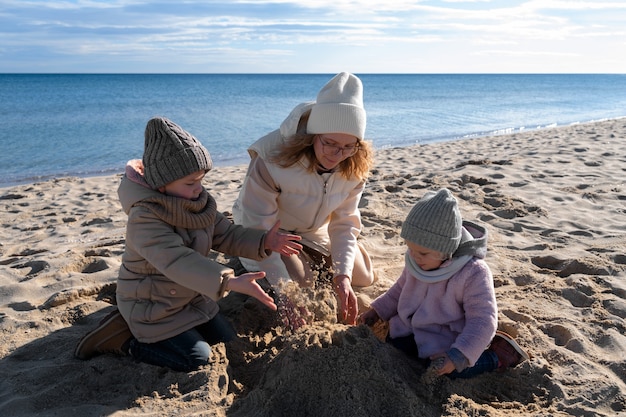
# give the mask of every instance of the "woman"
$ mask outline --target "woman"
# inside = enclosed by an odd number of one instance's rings
[[[260,229],[268,229],[279,220],[283,230],[302,236],[303,252],[289,256],[274,254],[261,261],[240,258],[244,267],[250,271],[263,271],[275,291],[279,291],[282,283],[293,280],[302,285],[309,285],[315,280],[314,270],[320,258],[328,262],[333,275],[333,286],[340,300],[338,319],[347,324],[355,324],[358,311],[357,298],[351,286],[370,286],[375,279],[369,255],[356,241],[362,227],[358,206],[373,160],[372,146],[364,140],[366,114],[363,104],[363,89],[361,81],[353,74],[342,72],[331,79],[318,93],[316,101],[302,103],[295,107],[278,129],[257,140],[249,149],[251,160],[243,186],[233,208],[234,223]],[[289,303],[279,297],[279,305],[289,309]],[[303,324],[302,319],[295,319],[299,322],[289,324],[295,328]]]

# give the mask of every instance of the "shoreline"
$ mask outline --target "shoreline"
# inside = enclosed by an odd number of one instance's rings
[[[196,372],[179,373],[108,354],[82,362],[72,357],[77,340],[112,309],[116,279],[124,247],[126,217],[116,200],[120,174],[82,178],[70,177],[0,188],[0,375],[0,414],[18,417],[68,415],[100,416],[195,415],[226,417],[292,415],[416,415],[425,416],[484,415],[494,417],[541,415],[626,415],[626,173],[626,117],[495,136],[376,150],[375,165],[360,203],[363,225],[362,242],[370,254],[379,278],[371,287],[355,289],[362,309],[392,285],[402,270],[405,250],[399,229],[410,208],[425,191],[446,186],[457,197],[463,218],[484,223],[490,235],[486,260],[493,273],[499,312],[499,329],[512,334],[532,359],[504,372],[484,374],[469,380],[438,379],[425,384],[423,366],[380,341],[364,326],[349,327],[336,323],[330,295],[321,293],[328,302],[307,306],[316,312],[313,322],[293,334],[277,325],[268,309],[234,293],[219,301],[221,310],[233,323],[240,338],[233,343],[214,345],[212,362]],[[245,176],[246,164],[214,168],[203,181],[222,212],[229,212]],[[231,264],[233,259],[215,254],[215,261]]]
[[[470,140],[496,138],[502,136],[516,134],[521,134],[555,128],[565,128],[583,124],[600,123],[608,121],[626,119],[626,115],[620,117],[596,119],[583,122],[577,121],[559,125],[556,122],[545,126],[539,125],[530,128],[525,126],[503,128],[487,132],[475,133],[466,133],[459,136],[434,139],[424,142],[418,140],[414,143],[397,145],[383,145],[375,149],[376,152],[392,149],[416,147],[427,145]],[[0,190],[16,186],[57,180],[64,178],[88,178],[115,175],[124,172],[124,165],[118,169],[112,168],[108,169],[103,172],[83,173],[78,173],[54,174],[44,175],[34,178],[25,178],[12,180],[4,183],[0,179]],[[245,154],[238,163],[238,159],[230,162],[220,162],[214,161],[214,168],[247,165],[248,161]]]

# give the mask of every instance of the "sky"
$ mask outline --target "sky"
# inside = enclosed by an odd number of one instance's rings
[[[368,1],[332,0],[216,1],[171,0],[153,1],[131,0],[0,0],[0,73],[335,73],[341,71],[363,73],[626,73],[626,1],[604,0],[529,0],[511,1],[489,0],[376,0]]]

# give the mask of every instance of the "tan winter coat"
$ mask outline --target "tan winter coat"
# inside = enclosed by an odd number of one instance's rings
[[[193,201],[165,195],[149,188],[137,170],[137,163],[141,167],[140,161],[130,161],[118,190],[118,194],[124,210],[128,215],[125,250],[122,259],[117,288],[117,303],[133,334],[141,342],[152,343],[175,336],[213,318],[219,310],[216,302],[223,294],[228,279],[235,275],[232,269],[207,258],[211,249],[234,256],[245,256],[260,260],[270,254],[264,250],[265,231],[249,229],[233,224],[222,214],[217,211],[215,200],[204,190],[198,200]]]

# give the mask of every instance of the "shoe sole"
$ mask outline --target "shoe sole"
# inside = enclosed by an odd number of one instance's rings
[[[526,360],[530,360],[530,357],[524,350],[510,335],[502,331],[496,331],[496,335],[504,339],[521,355],[522,359],[520,363]]]

